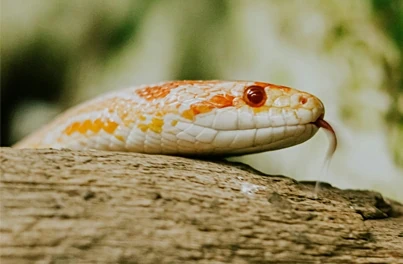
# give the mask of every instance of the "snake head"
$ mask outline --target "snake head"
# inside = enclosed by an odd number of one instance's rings
[[[256,82],[254,83],[245,85],[242,96],[242,100],[245,104],[246,108],[243,110],[247,113],[252,113],[250,117],[252,121],[251,127],[258,129],[263,129],[261,133],[266,130],[267,138],[275,137],[270,144],[266,150],[270,150],[292,146],[303,142],[311,138],[317,132],[320,127],[329,132],[332,142],[329,151],[329,157],[336,151],[337,141],[336,135],[330,124],[324,120],[325,110],[324,106],[320,99],[311,94],[288,87],[266,83]]]
[[[268,117],[263,126],[270,127],[291,126],[307,124],[315,122],[318,118],[323,118],[325,111],[323,103],[316,96],[289,87],[276,85],[265,83],[255,83],[252,85],[246,86],[244,89],[242,98],[245,103],[256,116],[262,115],[263,116]]]
[[[325,109],[323,104],[316,96],[289,87],[259,82],[246,82],[238,81],[234,82],[215,82],[208,85],[204,91],[202,86],[191,86],[181,94],[194,93],[194,96],[189,96],[190,100],[184,100],[179,109],[182,119],[178,123],[184,134],[195,134],[195,144],[199,148],[208,150],[216,154],[231,154],[239,155],[267,151],[289,147],[299,144],[309,139],[322,127],[328,129],[330,125],[325,125],[324,117]],[[204,96],[199,97],[195,94],[204,94]]]

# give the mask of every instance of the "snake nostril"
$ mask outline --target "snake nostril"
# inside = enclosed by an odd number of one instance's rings
[[[299,100],[300,104],[304,104],[307,103],[308,99],[304,96],[300,96]]]

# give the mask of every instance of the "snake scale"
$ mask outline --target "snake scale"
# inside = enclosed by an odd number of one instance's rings
[[[172,81],[134,87],[105,94],[67,110],[47,125],[16,144],[15,148],[67,148],[77,150],[91,149],[173,155],[196,156],[222,155],[226,156],[256,153],[284,148],[299,144],[313,137],[320,127],[330,131],[333,141],[329,152],[334,152],[337,144],[335,131],[324,119],[324,105],[318,98],[308,93],[284,86],[261,82],[237,81],[214,81]]]

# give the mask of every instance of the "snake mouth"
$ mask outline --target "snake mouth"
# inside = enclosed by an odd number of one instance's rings
[[[328,122],[324,120],[324,114],[321,114],[315,122],[311,122],[311,123],[319,128],[323,128],[328,135],[328,136],[330,140],[330,145],[328,153],[328,157],[331,157],[334,153],[336,151],[337,145],[337,137],[335,132],[333,128]]]

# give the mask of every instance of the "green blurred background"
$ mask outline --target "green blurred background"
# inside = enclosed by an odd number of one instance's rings
[[[323,175],[320,168],[329,143],[322,131],[311,140],[299,146],[283,150],[236,158],[270,174],[283,174],[301,180],[323,180],[342,188],[375,189],[390,197],[403,201],[403,0],[158,0],[31,0],[1,0],[1,146],[9,146],[65,109],[77,103],[107,91],[134,85],[176,79],[203,79],[258,80],[291,86],[317,95],[325,103],[327,120],[333,124],[337,132],[340,144],[327,174]]]

